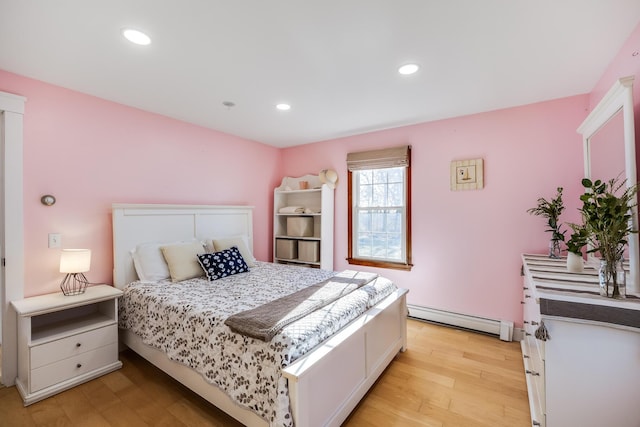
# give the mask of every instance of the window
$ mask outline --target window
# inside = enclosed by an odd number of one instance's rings
[[[403,146],[387,149],[354,153],[349,153],[347,157],[348,173],[348,195],[349,199],[348,220],[349,233],[348,240],[348,262],[352,264],[410,270],[411,266],[411,238],[410,179],[411,175],[410,164],[410,146]]]

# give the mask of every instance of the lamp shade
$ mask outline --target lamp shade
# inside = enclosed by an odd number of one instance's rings
[[[87,249],[63,249],[61,253],[60,262],[60,273],[81,273],[90,271],[91,250]]]

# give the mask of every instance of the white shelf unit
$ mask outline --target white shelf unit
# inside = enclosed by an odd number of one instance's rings
[[[273,262],[304,265],[333,271],[333,245],[334,223],[334,190],[321,182],[317,175],[306,175],[298,178],[287,177],[283,178],[282,184],[274,190],[274,221]],[[306,259],[279,257],[277,249],[279,240],[292,241],[292,245],[298,246],[300,242],[317,242],[319,246],[319,261],[310,261]],[[313,236],[291,236],[287,234],[287,219],[294,217],[308,217],[313,219]],[[285,207],[303,207],[314,213],[281,213],[280,210]],[[309,189],[300,189],[300,181],[308,181]]]
[[[17,388],[24,401],[25,406],[34,403],[64,390],[120,368],[122,364],[118,359],[117,298],[122,295],[122,291],[107,285],[89,286],[83,294],[70,296],[59,293],[38,296],[12,302],[18,316],[18,377],[16,381]]]

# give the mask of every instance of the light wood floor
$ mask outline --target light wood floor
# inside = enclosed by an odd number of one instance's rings
[[[527,393],[519,343],[504,343],[497,338],[411,320],[408,323],[409,349],[396,358],[345,423],[349,427],[371,426],[518,427],[530,426]],[[107,427],[166,426],[241,426],[237,423],[129,350],[120,354],[124,367],[119,370],[24,408],[15,387],[0,389],[0,426],[103,426]]]

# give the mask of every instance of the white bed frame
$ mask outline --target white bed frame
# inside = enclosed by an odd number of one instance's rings
[[[340,426],[399,351],[406,350],[406,290],[399,289],[310,352],[285,369],[282,373],[288,381],[291,408],[296,426],[304,427],[321,426]],[[193,238],[204,239],[218,237],[245,235],[253,249],[252,206],[235,206],[113,204],[114,285],[120,288],[137,279],[130,252],[138,243],[170,241]],[[121,330],[121,339],[124,344],[211,403],[247,426],[268,426],[268,422],[251,411],[236,404],[222,391],[209,383],[197,372],[179,363],[169,360],[164,353],[143,343],[139,337],[128,331]]]

